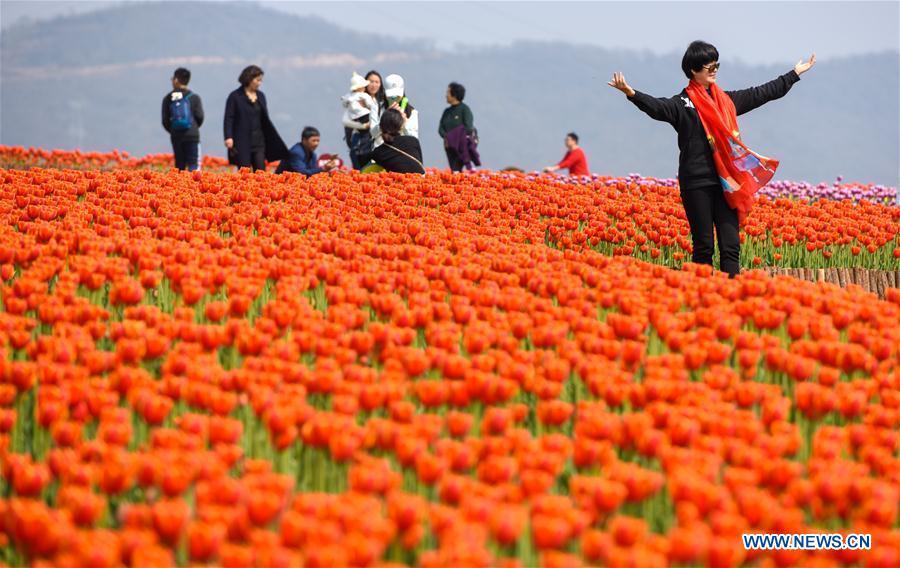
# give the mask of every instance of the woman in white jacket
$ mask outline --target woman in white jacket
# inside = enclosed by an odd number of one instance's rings
[[[411,136],[418,139],[419,122],[418,115],[418,111],[410,104],[405,92],[405,84],[404,79],[399,75],[393,74],[387,76],[384,82],[385,94],[387,101],[387,108],[398,110],[402,115],[404,119],[404,124],[400,132],[400,136]],[[374,147],[377,147],[383,143],[380,131],[376,126],[373,130]]]

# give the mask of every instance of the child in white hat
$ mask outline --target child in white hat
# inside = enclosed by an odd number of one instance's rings
[[[343,124],[345,128],[345,135],[351,155],[354,167],[360,168],[353,156],[357,153],[371,152],[372,136],[370,129],[377,127],[378,119],[378,105],[374,98],[365,91],[369,81],[354,71],[351,78],[350,92],[340,98],[344,109]]]
[[[368,129],[368,124],[372,122],[369,117],[372,111],[376,110],[378,106],[373,97],[366,92],[368,81],[358,73],[354,72],[351,78],[350,92],[345,95],[340,99],[345,110],[344,119],[345,126],[358,130],[364,129],[359,126],[365,124],[365,129]]]

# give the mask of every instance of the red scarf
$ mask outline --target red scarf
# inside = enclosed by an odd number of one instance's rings
[[[741,141],[737,123],[735,106],[730,97],[715,82],[710,85],[711,95],[697,81],[691,80],[686,90],[689,97],[697,111],[710,143],[716,169],[722,183],[725,197],[729,206],[737,211],[739,221],[742,225],[754,204],[754,194],[771,180],[779,164],[778,160],[762,156],[752,151]]]

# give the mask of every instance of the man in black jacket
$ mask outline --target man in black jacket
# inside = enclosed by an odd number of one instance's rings
[[[170,134],[175,160],[175,167],[180,170],[196,171],[200,169],[201,161],[199,128],[202,124],[204,119],[204,113],[200,96],[186,88],[191,78],[191,72],[184,68],[177,68],[174,73],[172,79],[172,90],[164,98],[162,102],[162,126]]]
[[[638,91],[629,86],[621,73],[615,73],[609,85],[625,93],[629,101],[653,119],[669,123],[678,132],[679,160],[678,177],[682,201],[691,230],[693,247],[692,262],[712,265],[714,246],[714,231],[719,244],[721,270],[733,277],[740,272],[740,242],[738,217],[736,211],[730,208],[724,196],[721,179],[716,169],[711,147],[698,113],[685,89],[673,97],[657,98]],[[800,78],[816,62],[814,53],[808,62],[797,62],[793,70],[761,86],[735,91],[725,91],[734,104],[737,115],[742,115],[768,102],[783,97]],[[682,70],[688,79],[696,81],[705,88],[717,79],[719,53],[715,47],[702,41],[696,41],[689,46],[682,60]]]

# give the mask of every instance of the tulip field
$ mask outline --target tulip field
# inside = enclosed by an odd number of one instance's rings
[[[759,190],[757,197],[774,200],[781,199],[816,201],[823,200],[848,201],[858,202],[863,201],[887,205],[900,205],[897,187],[876,184],[852,182],[844,183],[842,178],[838,177],[836,181],[831,184],[823,183],[814,184],[782,180],[774,180]],[[603,179],[596,175],[589,176],[558,176],[558,178],[574,184],[595,183]],[[660,184],[674,186],[678,183],[676,179],[667,180],[647,180],[647,183]],[[642,176],[638,174],[631,174],[626,179],[633,182],[642,181]],[[606,183],[611,184],[619,183],[620,178],[607,179]]]
[[[141,157],[132,157],[129,153],[116,150],[112,152],[88,152],[17,147],[0,145],[0,167],[20,169],[25,168],[56,168],[98,171],[106,171],[114,169],[127,169],[150,168],[162,170],[170,168],[173,163],[173,156],[169,154],[158,154]],[[202,165],[204,170],[215,169],[224,172],[228,165],[227,159],[213,156],[202,156]]]
[[[900,207],[869,199],[761,197],[742,232],[744,273],[734,280],[690,261],[690,234],[674,183],[635,176],[570,181],[512,173],[332,175],[162,171],[164,162],[103,155],[75,164],[49,151],[41,163],[8,149],[0,189],[0,563],[39,566],[413,566],[428,567],[633,566],[899,566],[900,557],[900,287],[889,288],[882,299],[859,288],[770,276],[752,267],[850,267],[900,271]],[[744,550],[742,533],[870,533],[870,550]]]

